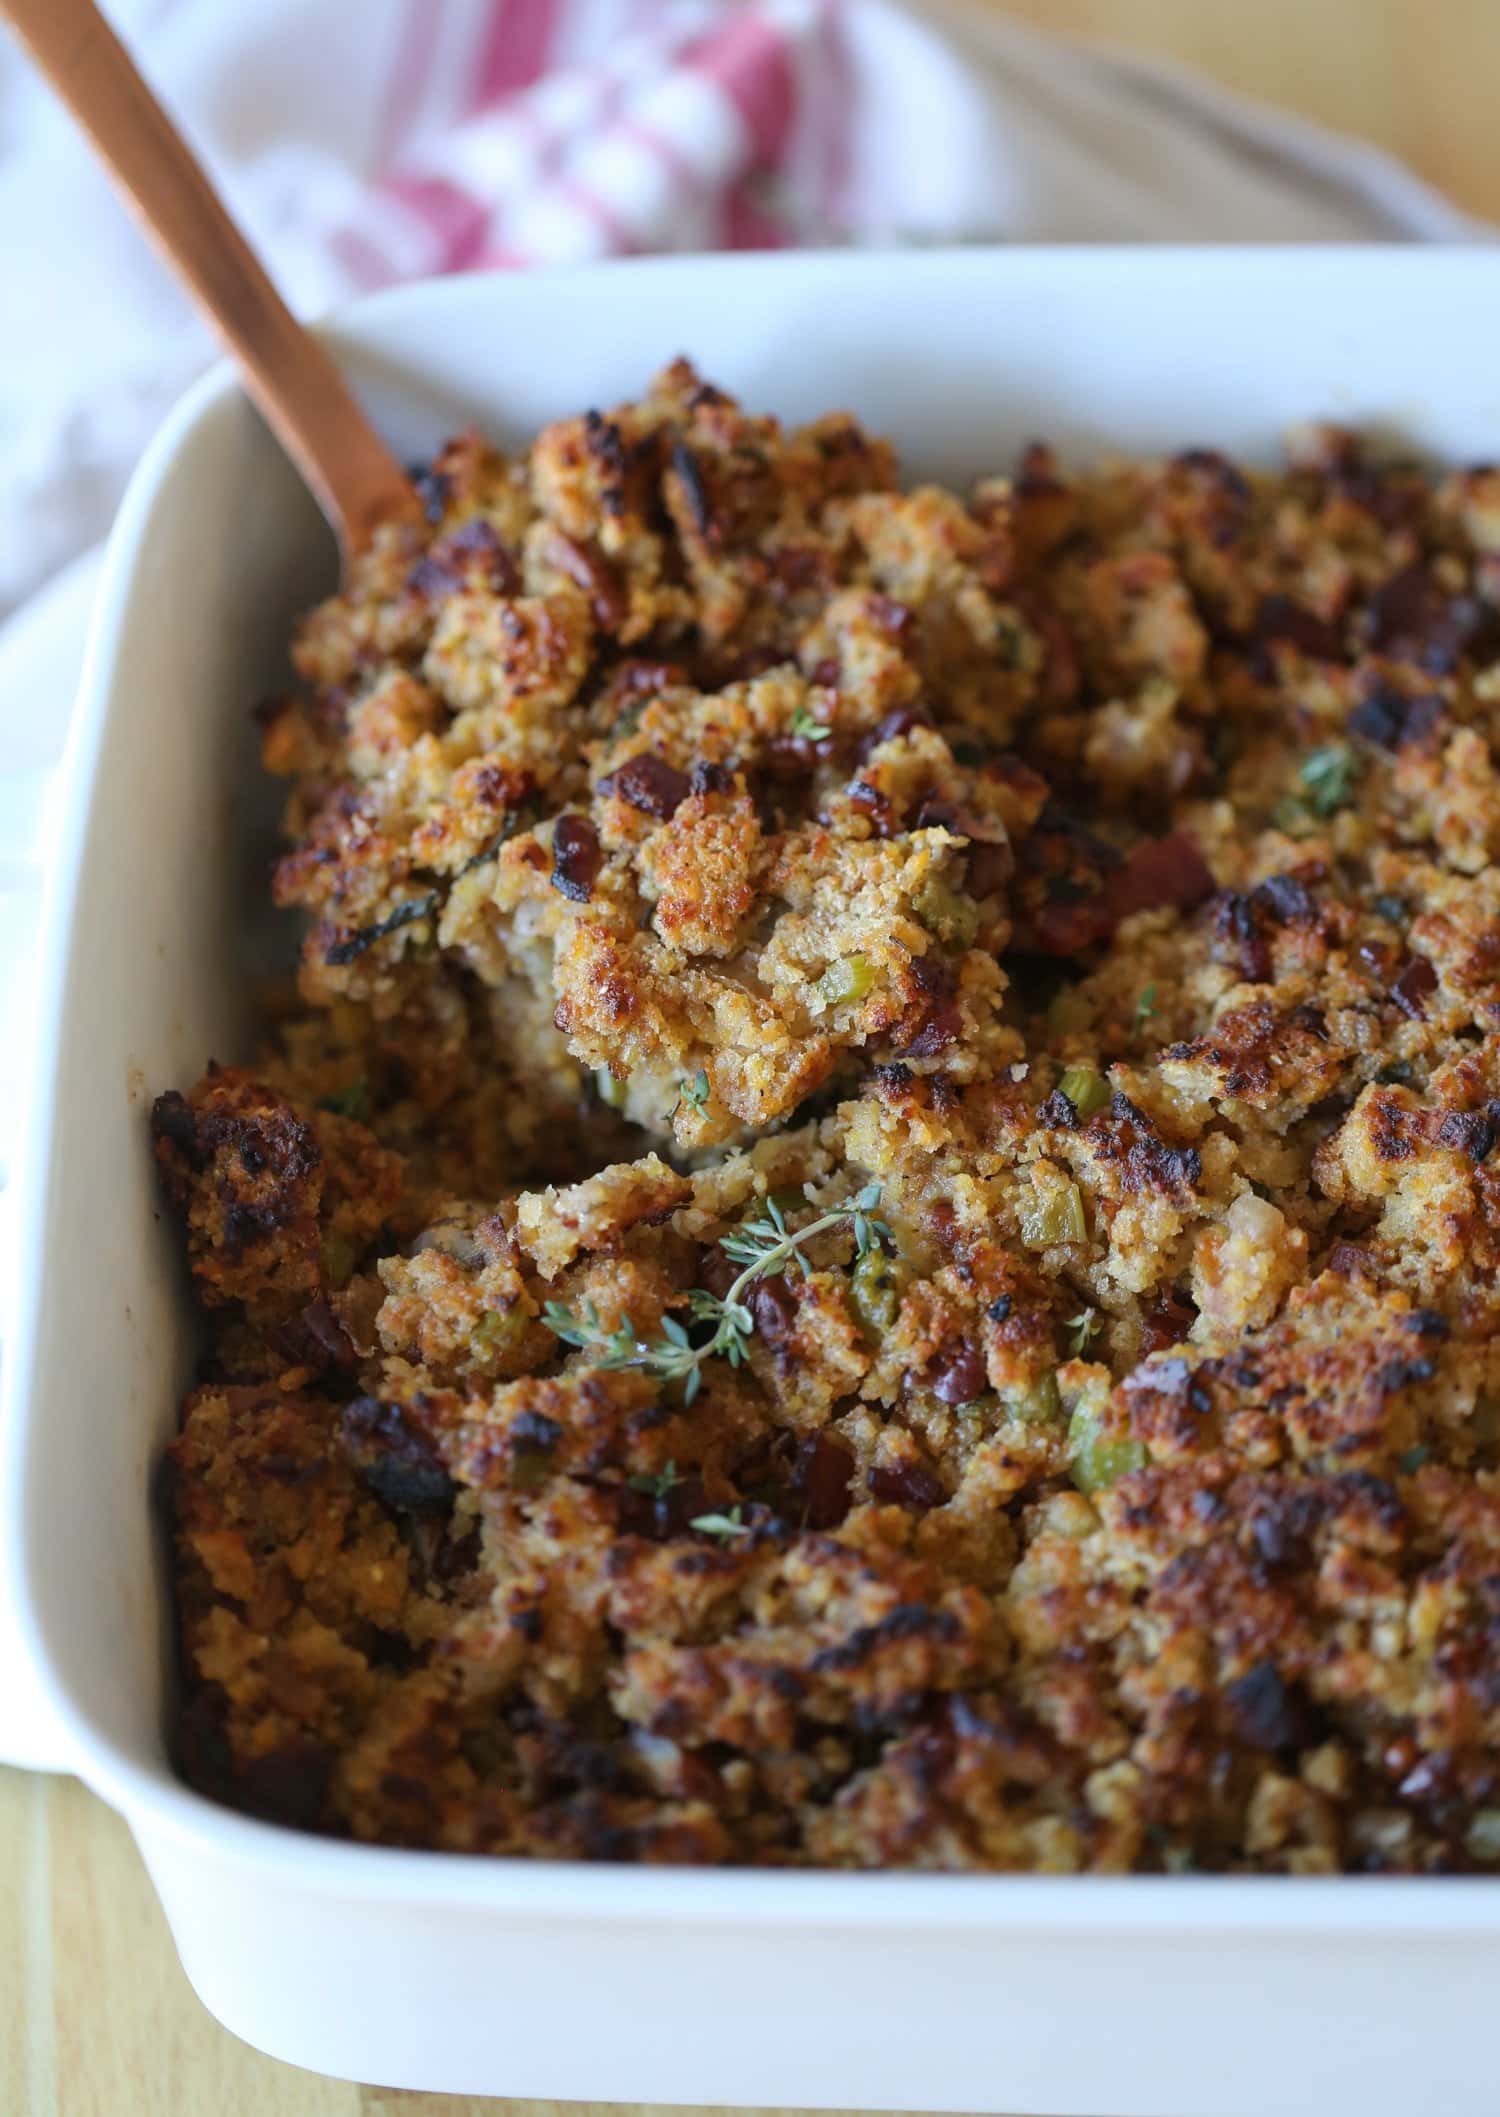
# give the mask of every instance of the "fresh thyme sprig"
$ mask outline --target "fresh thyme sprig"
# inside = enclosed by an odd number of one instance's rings
[[[858,1256],[864,1257],[876,1243],[893,1244],[890,1228],[877,1215],[881,1186],[872,1182],[845,1205],[819,1216],[804,1228],[789,1231],[781,1205],[768,1196],[765,1217],[746,1222],[721,1240],[720,1248],[743,1267],[722,1298],[699,1286],[689,1293],[689,1315],[692,1323],[713,1329],[695,1345],[686,1326],[676,1317],[664,1316],[658,1339],[640,1339],[626,1315],[612,1332],[606,1329],[593,1302],[585,1302],[578,1315],[556,1300],[546,1303],[542,1320],[562,1342],[587,1353],[596,1365],[604,1369],[640,1368],[667,1382],[681,1382],[684,1404],[691,1404],[700,1389],[703,1366],[719,1356],[735,1367],[744,1363],[756,1324],[745,1298],[754,1283],[794,1263],[806,1277],[809,1269],[803,1248],[817,1237],[846,1226],[852,1231]]]

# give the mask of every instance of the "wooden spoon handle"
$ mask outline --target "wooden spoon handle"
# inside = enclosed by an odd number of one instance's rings
[[[344,562],[367,544],[378,522],[417,514],[420,506],[399,464],[370,425],[321,343],[294,318],[197,163],[92,0],[3,0],[3,7],[40,68],[94,144],[150,234],[221,333],[242,369],[250,393],[287,450],[338,534]]]

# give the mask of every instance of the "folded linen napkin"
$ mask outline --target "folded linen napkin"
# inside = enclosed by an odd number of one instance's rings
[[[492,266],[515,268],[645,251],[938,241],[1475,239],[1486,232],[1379,151],[1237,100],[1169,66],[1044,37],[961,0],[425,0],[262,0],[252,9],[210,0],[115,0],[110,11],[298,311],[314,315],[365,289],[420,275]],[[67,118],[0,35],[0,209],[11,329],[0,375],[0,618],[17,611],[0,635],[0,1024],[24,1026],[50,767],[60,755],[101,539],[141,447],[169,404],[214,352],[210,335],[135,231]],[[63,1749],[29,1695],[0,1597],[0,1754],[53,1762]],[[4,1181],[27,1038],[14,1027],[0,1042],[0,1343],[7,1296]]]

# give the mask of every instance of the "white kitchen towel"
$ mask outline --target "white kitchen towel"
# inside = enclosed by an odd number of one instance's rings
[[[1049,38],[957,0],[434,0],[115,0],[108,10],[299,312],[314,315],[363,290],[412,276],[487,266],[518,268],[632,252],[886,242],[1132,240],[1475,240],[1490,234],[1377,150],[1242,102],[1166,65]],[[0,634],[0,1165],[0,1192],[9,1156],[26,1035],[27,963],[45,844],[47,768],[60,756],[95,568],[81,556],[102,537],[149,431],[214,350],[210,336],[136,232],[68,120],[0,32],[0,226],[5,227],[5,357],[0,362],[0,617],[19,611]],[[0,1609],[0,1753],[51,1762],[59,1745],[32,1710]],[[0,1195],[0,1342],[8,1290]]]

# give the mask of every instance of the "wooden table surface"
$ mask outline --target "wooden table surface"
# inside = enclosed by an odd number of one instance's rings
[[[476,2117],[510,2107],[490,2100],[401,2094],[330,2082],[271,2061],[236,2041],[204,2012],[185,1983],[156,1903],[124,1826],[77,1784],[0,1770],[0,2110],[7,2117],[378,2117]],[[1239,90],[1379,141],[1403,156],[1467,207],[1500,220],[1500,132],[1493,105],[1500,74],[1500,7],[1492,0],[1158,0],[1011,0],[1010,12],[1039,26],[1090,33],[1189,61]]]

